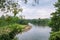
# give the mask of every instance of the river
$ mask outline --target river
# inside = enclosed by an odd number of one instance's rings
[[[24,32],[22,34],[18,34],[18,36],[17,34],[18,40],[49,40],[51,29],[51,28],[47,26],[43,27],[45,26],[37,26],[32,24],[28,24],[33,27],[29,30],[30,31]]]

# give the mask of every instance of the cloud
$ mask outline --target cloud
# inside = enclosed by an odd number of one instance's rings
[[[50,18],[50,14],[55,11],[55,9],[53,5],[57,0],[40,0],[40,1],[39,5],[34,6],[30,6],[32,5],[30,4],[34,2],[31,0],[29,0],[28,4],[26,5],[27,4],[22,5],[23,10],[22,15],[25,15],[26,20],[27,19],[31,19],[36,18],[34,19],[41,18]]]
[[[34,2],[31,0],[29,0],[28,4],[25,4],[23,3],[19,0],[19,3],[23,9],[22,16],[23,14],[24,15],[26,19],[31,19],[44,18],[50,18],[50,14],[55,11],[55,9],[53,5],[57,0],[40,0],[39,3],[40,1],[39,5],[33,6],[30,4]],[[22,13],[18,14],[18,15],[22,15],[21,14]],[[0,15],[1,15],[1,14],[0,13]],[[12,14],[11,13],[11,15],[12,15]]]
[[[50,14],[56,10],[53,8],[48,8],[46,7],[42,8],[44,7],[38,8],[27,8],[25,7],[22,13],[23,16],[24,14],[26,19],[31,19],[36,18],[34,19],[41,18],[50,18]]]

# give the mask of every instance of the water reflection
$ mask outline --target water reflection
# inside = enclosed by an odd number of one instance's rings
[[[41,27],[43,26],[38,27],[37,25],[37,27],[34,25],[30,24],[32,27],[32,29],[28,31],[21,34],[18,34],[17,36],[19,40],[48,40],[50,35],[51,29],[52,28],[46,27]]]

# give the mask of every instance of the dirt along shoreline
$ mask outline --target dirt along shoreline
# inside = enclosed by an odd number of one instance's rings
[[[23,32],[25,32],[29,31],[32,27],[33,26],[28,25],[27,24],[23,30]]]

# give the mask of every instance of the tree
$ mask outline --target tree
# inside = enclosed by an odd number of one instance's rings
[[[1,11],[5,13],[9,12],[9,11],[14,13],[14,17],[18,12],[22,12],[23,9],[20,7],[20,3],[19,5],[17,0],[16,2],[13,0],[0,0],[0,10],[1,8],[0,12]]]
[[[9,5],[10,8],[9,9],[10,12],[14,13],[14,15],[15,17],[17,13],[18,15],[18,13],[23,11],[23,10],[17,3],[13,3],[10,7]]]
[[[9,11],[14,13],[14,15],[15,17],[17,13],[22,12],[23,9],[21,8],[19,2],[18,4],[18,0],[14,1],[16,0],[0,0],[0,7],[1,11],[3,11],[5,13],[9,12]],[[25,3],[26,5],[29,0],[22,0],[24,1],[20,0],[21,1]],[[33,0],[34,2],[38,4],[39,2],[39,0]],[[19,7],[18,8],[18,6],[19,6]]]
[[[60,29],[60,0],[57,1],[59,2],[56,2],[54,6],[56,7],[56,12],[52,13],[51,16],[52,14],[50,25],[52,27],[52,31],[59,31]]]

